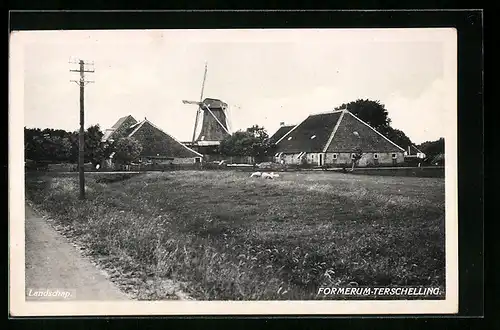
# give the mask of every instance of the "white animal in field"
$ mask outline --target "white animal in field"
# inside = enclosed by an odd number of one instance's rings
[[[260,177],[266,179],[274,179],[275,177],[279,177],[279,174],[275,174],[274,172],[266,173],[268,172],[253,172],[250,177]]]
[[[274,173],[272,172],[270,173],[262,173],[261,178],[268,179],[273,179],[274,177]]]

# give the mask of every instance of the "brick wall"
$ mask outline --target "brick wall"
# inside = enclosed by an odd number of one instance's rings
[[[396,159],[393,159],[391,151],[387,153],[377,153],[379,159],[375,159],[374,153],[364,153],[357,166],[361,167],[372,166],[384,166],[399,165],[404,162],[404,152],[396,152]],[[342,153],[325,153],[323,163],[324,165],[343,166],[351,166],[352,164],[351,153],[342,152]],[[299,152],[294,154],[284,154],[283,157],[286,164],[293,164],[298,165],[302,163],[298,158]],[[307,164],[310,164],[319,166],[319,153],[308,153],[306,156]],[[338,158],[334,159],[334,154],[336,154]],[[279,162],[278,158],[276,162]]]

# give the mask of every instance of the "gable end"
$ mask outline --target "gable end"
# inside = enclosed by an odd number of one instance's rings
[[[404,149],[398,146],[380,133],[348,111],[346,111],[342,121],[338,128],[336,133],[331,143],[326,150],[328,152],[350,152],[356,148],[361,148],[365,152],[404,152]]]

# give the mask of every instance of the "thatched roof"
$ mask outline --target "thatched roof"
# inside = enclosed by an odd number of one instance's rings
[[[281,137],[276,143],[278,152],[290,153],[311,152],[351,152],[355,149],[359,148],[364,152],[403,152],[404,150],[364,122],[353,114],[346,110],[338,110],[332,112],[310,115],[303,121]]]

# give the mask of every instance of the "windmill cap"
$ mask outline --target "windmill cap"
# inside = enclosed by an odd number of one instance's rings
[[[206,97],[203,101],[204,104],[209,106],[211,108],[225,108],[227,107],[227,103],[224,102],[219,99],[207,98]]]

